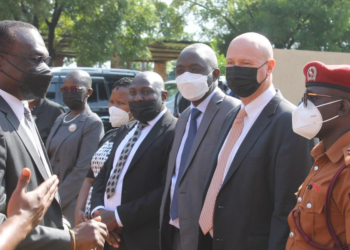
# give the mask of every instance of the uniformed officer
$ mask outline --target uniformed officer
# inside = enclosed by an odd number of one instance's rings
[[[288,220],[290,227],[290,235],[285,249],[309,250],[314,249],[349,249],[350,239],[350,173],[349,169],[350,159],[350,65],[325,65],[320,62],[310,62],[305,66],[303,71],[306,79],[306,91],[300,104],[293,114],[293,131],[309,139],[316,137],[321,140],[311,152],[315,162],[308,176],[297,192],[297,203],[294,209],[289,215]]]

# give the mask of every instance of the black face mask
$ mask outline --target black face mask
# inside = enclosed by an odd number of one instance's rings
[[[7,76],[18,83],[22,90],[22,94],[25,100],[37,99],[41,99],[45,97],[53,76],[50,69],[45,63],[41,63],[35,67],[27,71],[23,71],[6,59],[5,60],[11,65],[18,70],[22,72],[21,80],[17,80],[12,77],[3,71],[2,72]]]
[[[143,101],[133,102],[129,102],[129,105],[130,111],[134,118],[139,121],[145,123],[152,120],[161,112],[161,108],[157,107],[159,106],[157,102],[157,100],[153,100],[149,101]]]
[[[251,95],[256,92],[256,91],[265,80],[266,80],[267,76],[265,78],[260,84],[257,80],[257,75],[258,69],[265,65],[268,62],[266,62],[258,68],[244,67],[235,66],[231,67],[226,67],[226,74],[227,84],[230,89],[236,94],[240,97],[247,97]]]
[[[67,92],[69,93],[64,93],[62,94],[63,98],[63,102],[68,106],[70,110],[78,110],[82,108],[85,104],[86,97],[84,97],[84,92],[79,92],[75,93]]]

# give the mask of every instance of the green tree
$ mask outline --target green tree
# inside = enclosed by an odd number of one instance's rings
[[[338,0],[306,0],[302,1],[296,0],[198,0],[174,0],[173,5],[187,14],[191,11],[195,15],[197,22],[201,26],[203,34],[210,39],[216,38],[221,52],[225,53],[230,41],[236,36],[243,33],[252,31],[260,33],[268,37],[276,49],[278,48],[314,50],[331,51],[350,51],[349,45],[350,1]]]
[[[226,58],[225,54],[221,53],[218,46],[218,42],[217,39],[214,39],[213,42],[210,43],[211,48],[215,51],[217,58],[218,62],[218,66],[220,70],[221,73],[220,74],[221,76],[225,76],[226,74]]]
[[[50,55],[54,60],[61,51],[70,51],[74,53],[78,62],[86,66],[104,62],[113,59],[114,51],[124,60],[131,60],[135,58],[149,58],[150,54],[147,48],[149,41],[174,37],[179,38],[183,33],[184,19],[174,7],[168,7],[164,2],[141,0],[60,0],[0,0],[0,20],[9,19],[26,21],[37,27],[45,39]]]

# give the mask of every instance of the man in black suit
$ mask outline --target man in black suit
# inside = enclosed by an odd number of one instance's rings
[[[16,188],[16,184],[24,166],[32,172],[31,180],[27,187],[27,191],[32,191],[52,175],[52,172],[46,152],[29,110],[27,100],[39,98],[44,98],[52,78],[51,72],[47,64],[49,60],[48,53],[43,40],[36,28],[29,24],[16,21],[0,21],[0,184],[0,219],[7,216],[6,210],[10,197]],[[71,230],[63,230],[63,220],[58,193],[40,223],[16,249],[60,250],[89,249],[96,247],[102,249],[105,237],[107,237],[107,228],[103,223],[95,221],[89,221]]]
[[[289,231],[287,217],[296,202],[294,193],[298,188],[307,174],[312,164],[312,159],[309,153],[314,145],[314,141],[309,141],[293,132],[291,118],[295,106],[283,98],[279,90],[275,90],[272,81],[272,73],[275,64],[271,43],[263,36],[256,33],[245,33],[232,40],[227,52],[227,69],[226,74],[228,85],[241,99],[242,104],[229,113],[224,123],[218,141],[218,145],[213,158],[202,209],[199,221],[201,237],[198,249],[230,250],[234,249],[245,250],[284,250]]]
[[[166,164],[173,140],[176,120],[165,107],[165,103],[167,96],[162,78],[154,72],[143,72],[135,77],[129,89],[129,105],[131,113],[137,122],[130,123],[121,127],[115,137],[111,154],[94,181],[91,202],[92,216],[100,215],[108,227],[111,236],[109,242],[115,246],[119,244],[113,240],[116,230],[122,239],[118,249],[141,250],[159,250],[158,230],[159,226],[159,211],[165,180]],[[108,245],[107,249],[113,248]]]
[[[55,122],[57,117],[64,113],[65,113],[65,108],[57,103],[56,103],[45,98],[41,98],[43,99],[38,99],[31,102],[29,102],[29,107],[31,110],[32,115],[35,121],[39,133],[44,144],[46,144],[46,141],[50,133],[52,127]]]

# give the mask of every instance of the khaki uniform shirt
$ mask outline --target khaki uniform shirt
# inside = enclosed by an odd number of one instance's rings
[[[338,169],[344,164],[350,165],[350,131],[340,138],[326,151],[322,141],[314,147],[311,154],[315,162],[308,176],[297,192],[297,203],[294,209],[299,209],[300,224],[304,232],[317,244],[327,247],[331,247],[335,246],[333,239],[329,233],[327,227],[324,207],[327,189],[332,178]],[[338,238],[343,245],[350,244],[350,172],[348,166],[340,174],[334,185],[331,197],[330,211],[331,223]],[[308,245],[298,233],[293,221],[292,213],[289,213],[288,221],[290,228],[290,232],[285,250],[313,250],[314,248]]]

